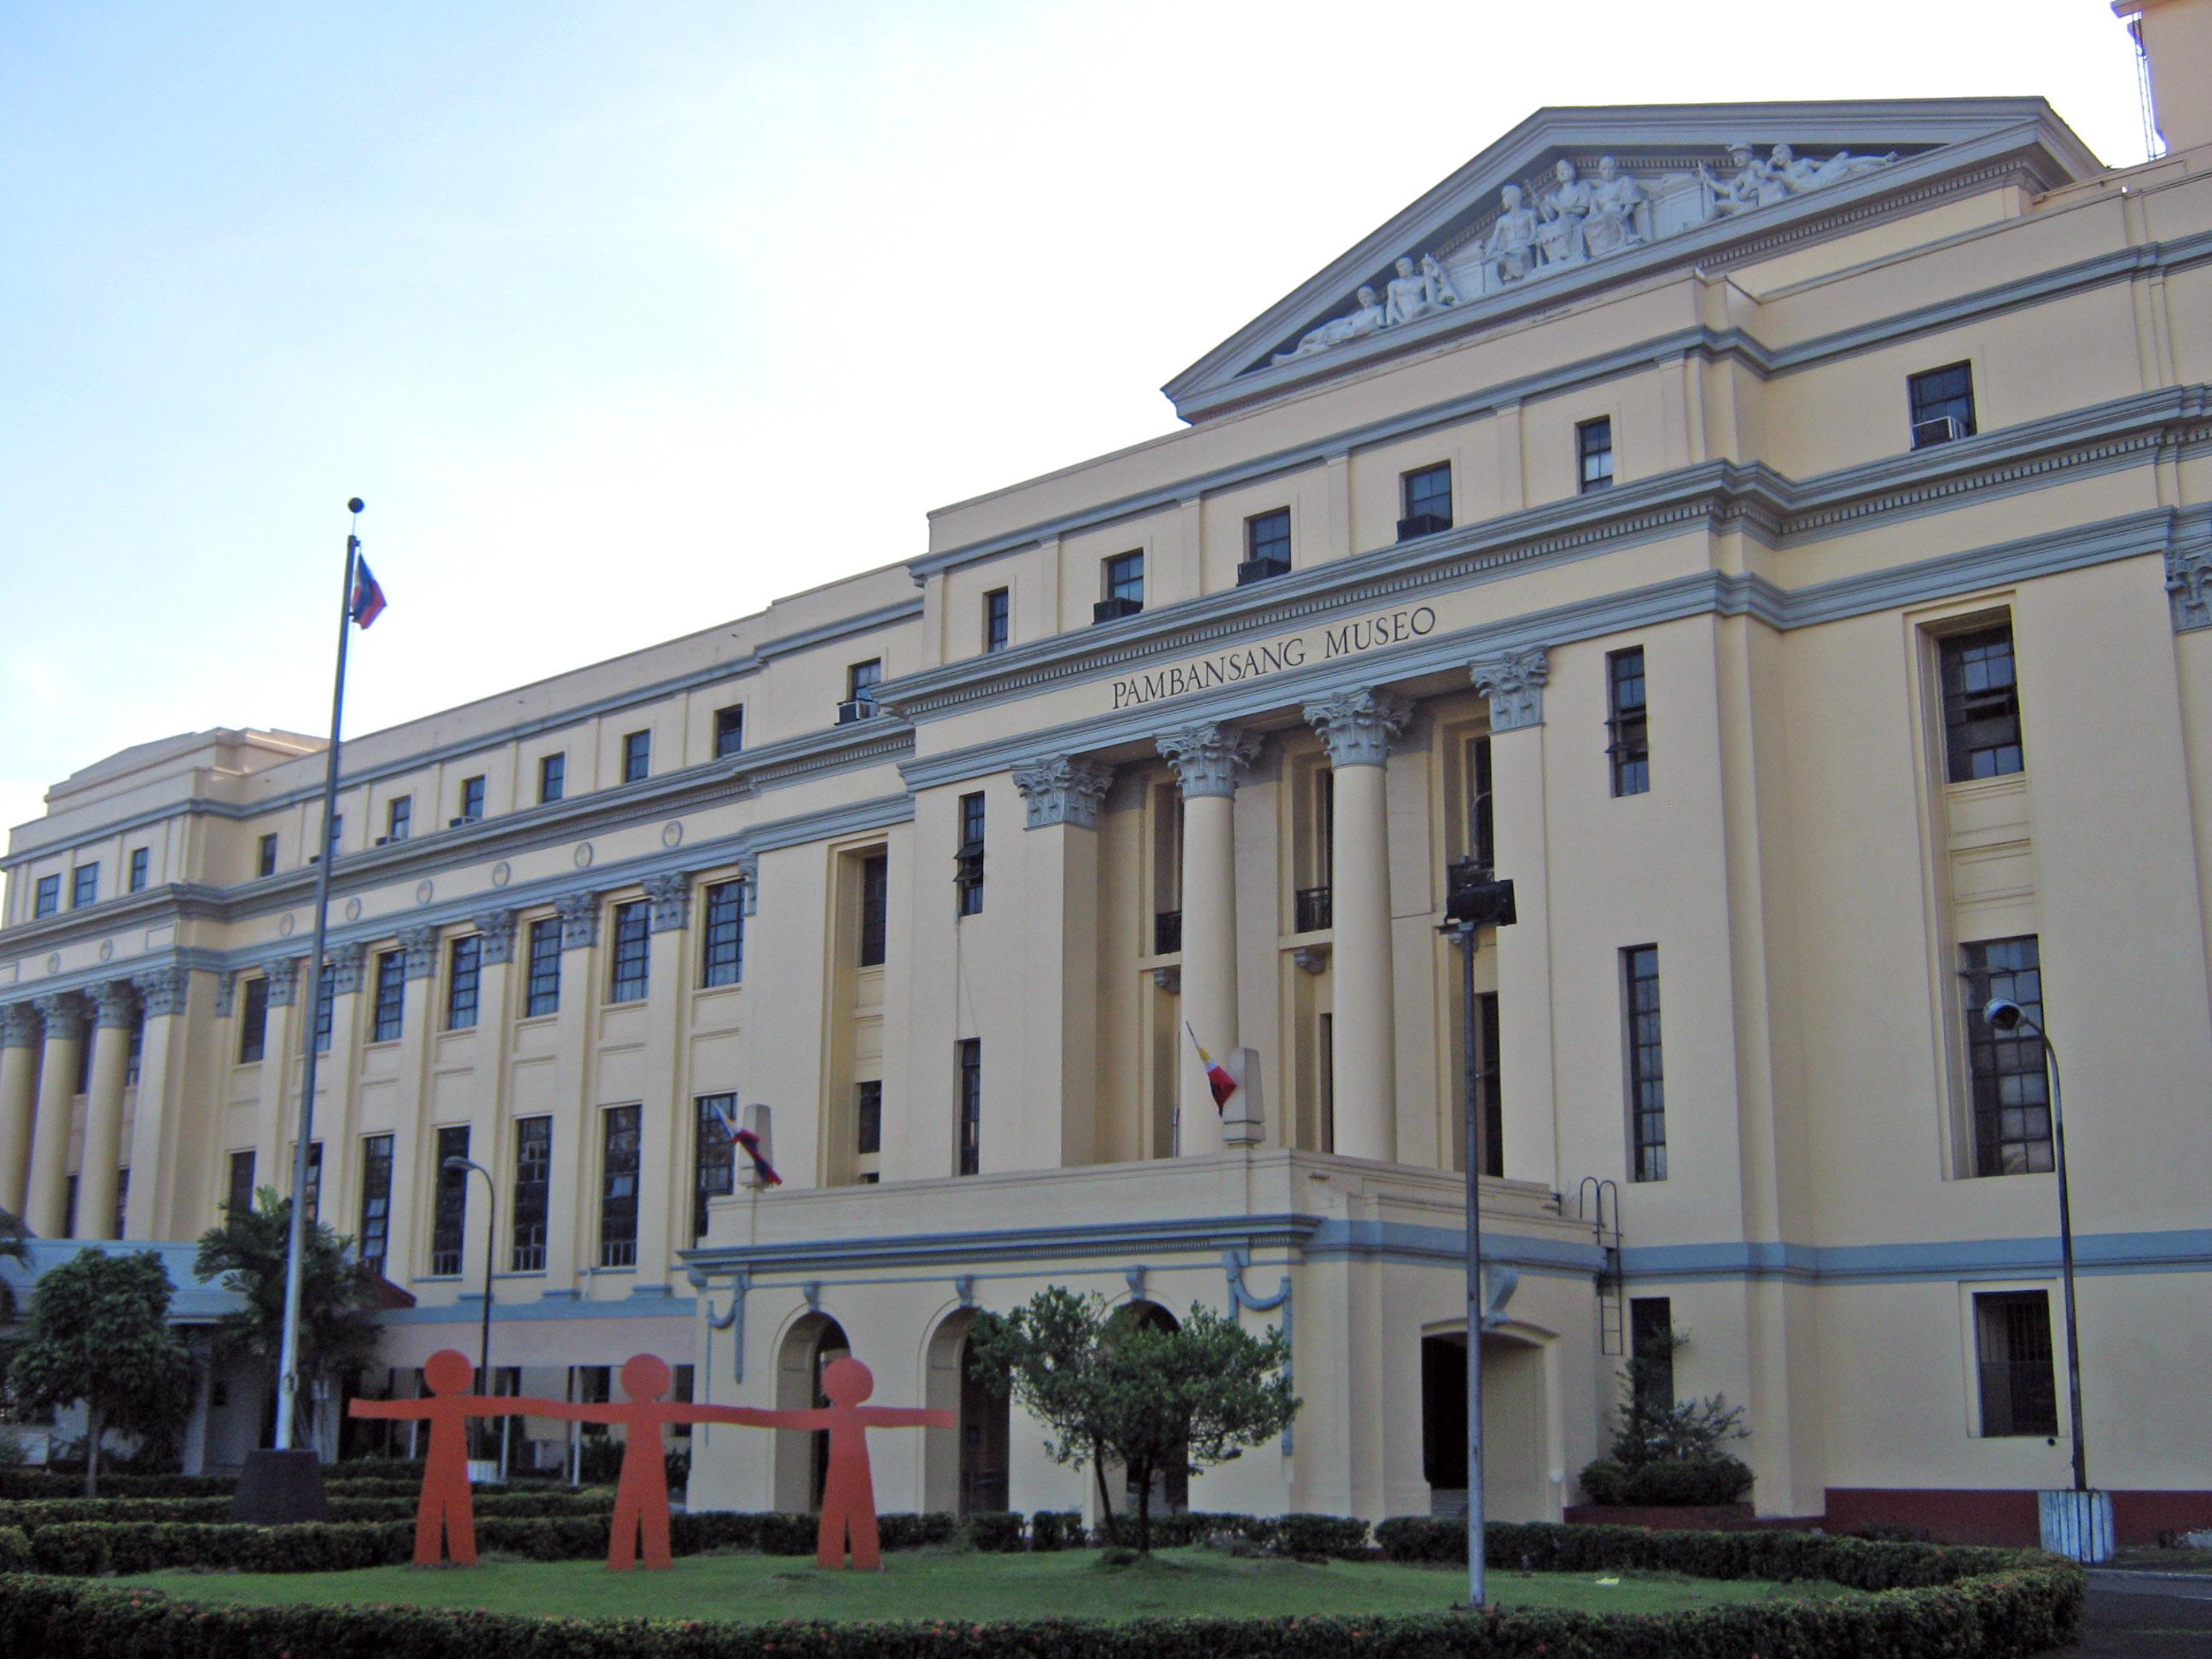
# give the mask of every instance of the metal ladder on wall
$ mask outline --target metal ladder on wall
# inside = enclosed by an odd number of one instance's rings
[[[1586,1176],[1577,1184],[1576,1206],[1577,1219],[1592,1226],[1603,1261],[1595,1282],[1601,1352],[1607,1357],[1619,1357],[1625,1353],[1626,1322],[1617,1182],[1609,1178]]]

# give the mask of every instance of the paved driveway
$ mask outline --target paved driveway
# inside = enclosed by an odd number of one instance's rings
[[[2212,1659],[2212,1577],[2165,1579],[2130,1573],[2091,1571],[2087,1601],[2087,1632],[2081,1642],[2063,1651],[2066,1659]]]

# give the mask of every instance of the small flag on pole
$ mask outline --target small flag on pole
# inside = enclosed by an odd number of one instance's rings
[[[738,1125],[719,1101],[714,1103],[716,1113],[732,1140],[749,1158],[761,1182],[767,1186],[779,1186],[782,1183],[780,1176],[763,1154],[758,1136]]]
[[[1237,1079],[1223,1066],[1213,1060],[1197,1038],[1190,1024],[1186,1021],[1186,1030],[1198,1054],[1217,1111],[1223,1111],[1239,1085]]]
[[[355,580],[349,606],[349,614],[355,623],[366,630],[386,608],[386,598],[365,559],[356,556]]]

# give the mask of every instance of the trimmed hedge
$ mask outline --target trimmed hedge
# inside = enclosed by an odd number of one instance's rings
[[[963,1524],[963,1534],[973,1549],[988,1553],[1018,1553],[1025,1548],[1024,1519],[1019,1514],[998,1511],[980,1511],[969,1514]]]
[[[1528,1612],[1385,1617],[1146,1620],[1118,1625],[1065,1621],[733,1625],[678,1620],[581,1620],[380,1606],[226,1607],[30,1575],[0,1576],[0,1650],[57,1659],[227,1659],[241,1652],[312,1654],[319,1659],[687,1659],[773,1650],[787,1659],[1406,1659],[1407,1656],[1459,1656],[1470,1659],[1744,1659],[1786,1655],[1791,1659],[2011,1659],[2070,1640],[2078,1632],[2084,1577],[2076,1567],[2049,1558],[2014,1558],[2027,1564],[1949,1583],[1863,1600],[1765,1603],[1662,1617]]]
[[[78,1522],[227,1524],[233,1500],[229,1497],[167,1498],[62,1498],[0,1503],[0,1526],[15,1525],[30,1531],[48,1525]],[[614,1504],[613,1492],[513,1492],[496,1488],[476,1488],[473,1492],[473,1510],[479,1517],[550,1518],[607,1514]],[[328,1497],[329,1519],[334,1522],[413,1520],[418,1495],[356,1497],[343,1486]]]
[[[1719,1455],[1702,1459],[1658,1459],[1630,1468],[1611,1459],[1597,1459],[1582,1469],[1579,1479],[1589,1502],[1594,1504],[1642,1507],[1713,1506],[1736,1502],[1750,1491],[1755,1477],[1748,1466],[1731,1455]]]
[[[1033,1551],[1048,1552],[1082,1547],[1087,1540],[1087,1533],[1079,1511],[1039,1511],[1031,1516],[1030,1521],[1030,1547]]]
[[[97,1482],[102,1497],[155,1497],[165,1498],[228,1496],[235,1488],[235,1479],[208,1476],[146,1475],[103,1473]],[[32,1501],[80,1495],[82,1489],[82,1474],[69,1475],[22,1468],[0,1468],[0,1499]]]

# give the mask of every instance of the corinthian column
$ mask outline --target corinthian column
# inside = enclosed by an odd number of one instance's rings
[[[1182,1006],[1184,1018],[1218,1060],[1237,1045],[1239,1019],[1237,986],[1233,801],[1238,775],[1258,753],[1261,740],[1232,726],[1200,722],[1159,737],[1158,750],[1176,770],[1183,798]],[[1202,1069],[1185,1037],[1180,1069],[1178,1148],[1184,1157],[1218,1153],[1224,1145],[1219,1116]]]
[[[1327,745],[1333,769],[1334,855],[1331,870],[1334,1150],[1344,1156],[1390,1161],[1397,1159],[1395,1072],[1395,1003],[1384,781],[1389,741],[1404,727],[1411,706],[1402,699],[1363,688],[1309,704],[1303,711]]]
[[[57,993],[36,1000],[44,1024],[45,1035],[23,1219],[33,1232],[42,1237],[61,1237],[67,1224],[67,1169],[76,1078],[83,1030],[83,1012],[75,995]]]
[[[26,1001],[0,1007],[0,1208],[19,1217],[22,1213],[33,1115],[35,1106],[40,1028],[33,1006]]]
[[[128,981],[117,980],[93,988],[97,1028],[79,1180],[76,1235],[86,1239],[109,1239],[117,1237],[116,1199],[122,1136],[122,1115],[131,1027],[137,1007]]]

